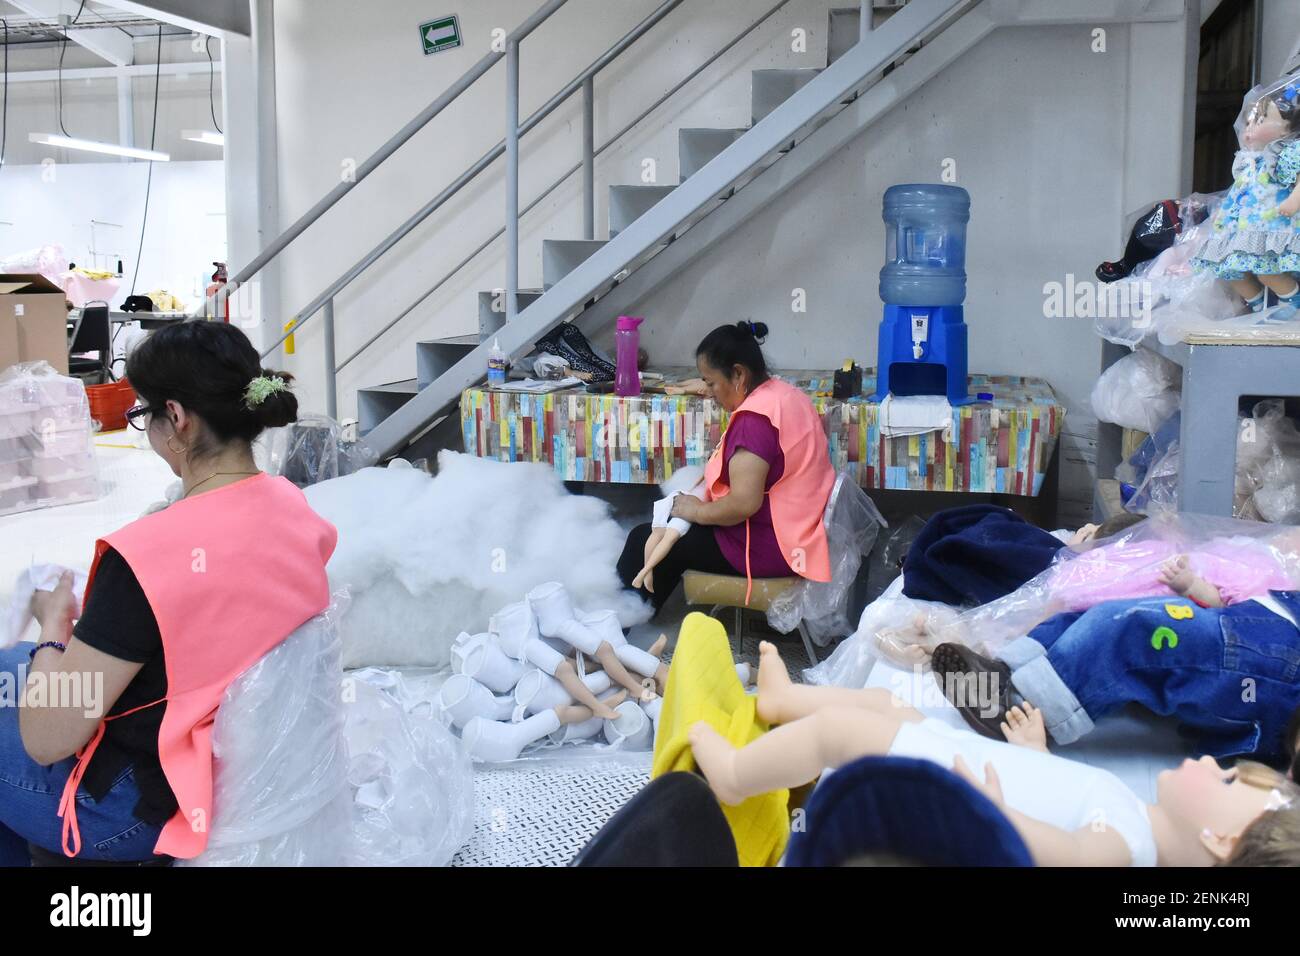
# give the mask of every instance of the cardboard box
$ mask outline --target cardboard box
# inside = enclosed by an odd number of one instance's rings
[[[0,274],[0,369],[22,362],[44,360],[60,373],[66,375],[68,371],[67,305],[64,291],[44,276],[28,274]]]

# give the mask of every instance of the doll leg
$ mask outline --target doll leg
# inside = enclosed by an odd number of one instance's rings
[[[655,552],[660,541],[665,534],[666,528],[662,527],[653,527],[645,543],[642,569],[633,580],[632,588],[640,588],[644,584],[653,593],[652,578],[651,574],[653,569],[652,556]]]
[[[642,570],[633,581],[633,587],[640,587],[643,581],[649,591],[653,594],[653,584],[652,571],[669,553],[681,535],[675,528],[668,527],[661,529],[657,529],[651,533],[651,538],[656,542],[652,549],[648,540],[647,545],[647,553],[644,566]]]
[[[616,654],[615,650],[608,641],[603,641],[594,656],[601,666],[614,682],[621,685],[634,694],[639,695],[643,689],[642,681],[630,673]]]
[[[865,755],[888,753],[901,723],[895,715],[852,708],[829,707],[767,733],[743,748],[735,748],[706,722],[697,722],[687,733],[695,759],[719,801],[724,804],[735,805],[752,796],[804,784],[815,779],[828,767],[836,768]]]
[[[1264,291],[1263,285],[1253,274],[1247,273],[1242,278],[1230,280],[1230,284],[1234,291],[1244,299],[1248,305],[1253,303]]]
[[[757,712],[762,719],[772,724],[788,724],[829,708],[853,708],[893,717],[897,720],[913,722],[923,719],[923,715],[886,690],[878,688],[853,689],[836,687],[801,685],[793,683],[776,647],[768,641],[760,643],[760,659],[757,680]]]
[[[1290,273],[1278,273],[1258,276],[1258,281],[1275,293],[1282,299],[1290,299],[1300,288],[1300,283],[1297,283],[1296,277]]]
[[[582,682],[573,666],[569,661],[565,659],[556,669],[553,675],[576,702],[582,704],[591,709],[594,715],[606,719],[617,719],[618,713],[606,703],[601,702],[591,690]]]

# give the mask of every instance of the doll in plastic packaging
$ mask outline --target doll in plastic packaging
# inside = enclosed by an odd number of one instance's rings
[[[1300,154],[1300,77],[1289,77],[1250,91],[1236,125],[1240,146],[1233,163],[1234,180],[1214,218],[1212,231],[1195,256],[1194,267],[1228,281],[1253,312],[1266,307],[1266,294],[1271,290],[1284,308],[1272,318],[1291,318],[1300,292],[1295,273],[1300,271]]]

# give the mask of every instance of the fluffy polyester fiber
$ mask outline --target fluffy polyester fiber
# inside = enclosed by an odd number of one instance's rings
[[[562,582],[579,608],[615,609],[624,628],[648,619],[651,607],[622,588],[615,567],[626,538],[601,500],[569,494],[552,470],[542,464],[500,463],[443,450],[436,478],[399,461],[307,487],[304,491],[314,510],[337,526],[340,542],[327,568],[332,589],[347,588],[353,602],[341,620],[344,666],[446,666],[452,641],[460,631],[486,631],[490,615],[508,603],[520,600],[536,585],[553,580]]]

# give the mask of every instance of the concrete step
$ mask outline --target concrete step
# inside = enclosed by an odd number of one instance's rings
[[[479,340],[486,341],[504,326],[506,319],[505,290],[478,292]],[[538,299],[544,293],[539,289],[531,289],[518,291],[518,310],[522,311]]]
[[[609,218],[609,235],[612,239],[674,190],[676,186],[640,185],[612,185],[610,189]]]
[[[753,124],[756,124],[815,78],[822,70],[815,68],[799,68],[795,69],[774,69],[756,70],[752,72],[751,108]]]
[[[693,175],[742,136],[748,130],[741,129],[685,128],[679,131],[679,181],[683,182]]]
[[[417,383],[419,389],[425,387],[476,347],[480,341],[479,335],[474,334],[465,335],[417,342]]]
[[[413,398],[421,390],[415,378],[402,381],[359,389],[357,394],[358,402],[358,433],[363,436],[383,421]]]
[[[543,240],[543,289],[548,290],[607,243],[603,240]]]

